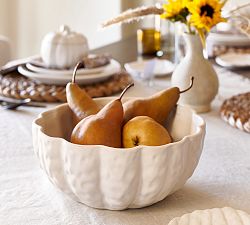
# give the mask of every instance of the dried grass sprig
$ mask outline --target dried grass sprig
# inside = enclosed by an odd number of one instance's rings
[[[135,21],[142,19],[146,16],[151,15],[160,15],[164,13],[164,10],[160,4],[158,4],[154,6],[146,6],[138,7],[134,9],[130,9],[120,14],[119,15],[108,20],[103,22],[101,25],[104,28],[114,24],[121,23],[127,23]],[[230,11],[226,12],[226,17],[229,18],[233,18],[237,20],[238,20],[238,27],[241,32],[244,33],[250,37],[250,19],[245,16],[241,15],[240,16],[239,10],[247,7],[250,6],[250,3],[246,3],[238,6]]]
[[[236,28],[242,33],[246,35],[250,38],[250,19],[244,16],[240,15],[236,17],[235,18],[237,22],[237,24]]]
[[[108,20],[102,23],[102,28],[107,27],[114,24],[121,23],[126,23],[131,22],[142,19],[144,16],[151,15],[159,15],[163,13],[164,11],[164,9],[157,5],[155,6],[144,6],[133,9],[130,9],[124,12],[119,15]]]
[[[237,23],[237,26],[235,26],[240,32],[246,34],[250,39],[250,18],[241,14],[240,9],[247,8],[245,7],[250,7],[250,3],[248,3],[240,5],[233,9],[228,12],[228,16],[232,19]]]
[[[231,17],[232,15],[239,12],[239,10],[245,8],[249,6],[250,8],[250,3],[245,3],[247,4],[243,4],[236,7],[228,12],[228,13]]]

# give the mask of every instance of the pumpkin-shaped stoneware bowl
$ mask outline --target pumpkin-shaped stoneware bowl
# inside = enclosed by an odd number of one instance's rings
[[[202,151],[205,132],[205,123],[203,119],[188,107],[178,105],[169,122],[167,128],[175,142],[166,145],[158,146],[139,146],[127,149],[123,148],[115,148],[99,145],[79,145],[69,142],[71,132],[73,128],[72,119],[72,113],[67,104],[63,104],[41,114],[33,123],[33,141],[35,154],[39,157],[41,167],[46,173],[51,182],[62,191],[75,200],[94,208],[117,210],[122,210],[128,208],[139,208],[148,206],[162,200],[167,196],[179,189],[183,187],[188,178],[192,175],[198,163]],[[95,100],[98,104],[103,105],[115,98],[101,98]]]

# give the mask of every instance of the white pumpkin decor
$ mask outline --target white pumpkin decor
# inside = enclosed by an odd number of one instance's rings
[[[74,67],[76,63],[84,57],[88,55],[89,48],[87,38],[82,34],[71,31],[68,26],[62,25],[59,32],[51,32],[46,35],[45,36],[42,41],[41,48],[41,56],[43,61],[47,67],[52,68],[65,69],[69,68]]]

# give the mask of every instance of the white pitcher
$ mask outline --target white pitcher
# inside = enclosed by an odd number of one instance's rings
[[[183,90],[188,87],[190,83],[191,77],[194,77],[194,84],[192,88],[188,91],[180,95],[179,103],[184,105],[188,105],[192,108],[198,113],[205,112],[209,111],[212,100],[213,100],[218,92],[218,88],[219,84],[217,75],[214,69],[211,64],[208,60],[204,58],[203,53],[203,47],[200,39],[198,35],[193,35],[184,33],[183,35],[186,45],[186,52],[185,56],[176,68],[172,75],[171,82],[171,86],[176,86]]]

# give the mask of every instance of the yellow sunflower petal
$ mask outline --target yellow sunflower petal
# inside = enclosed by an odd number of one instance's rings
[[[226,21],[221,16],[221,9],[223,6],[224,2],[222,3],[217,0],[192,0],[194,1],[189,3],[188,2],[187,7],[191,15],[190,18],[190,24],[198,29],[204,29],[208,31],[215,25],[219,23],[219,22]]]
[[[186,1],[188,0],[169,0],[168,3],[164,4],[163,3],[163,8],[165,12],[160,16],[163,18],[168,18],[166,19],[175,18],[173,17],[178,16],[183,9],[184,8],[186,7]]]

